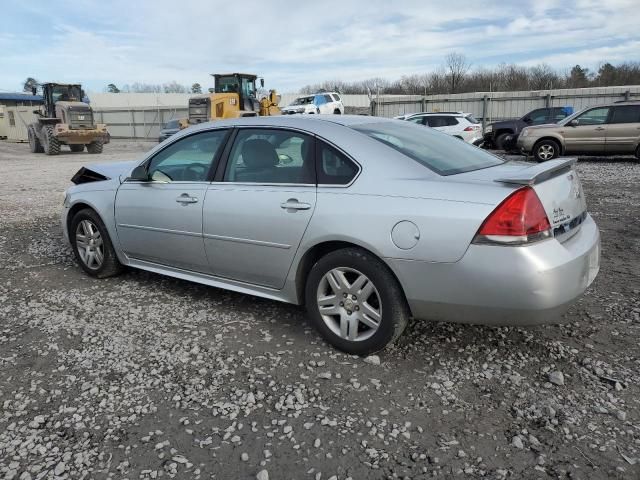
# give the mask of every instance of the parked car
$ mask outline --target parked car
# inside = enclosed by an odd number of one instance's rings
[[[517,146],[524,153],[533,155],[537,161],[545,161],[553,159],[561,155],[573,155],[577,154],[594,155],[636,155],[640,160],[640,101],[629,101],[612,103],[600,106],[587,108],[563,120],[557,125],[544,125],[527,127],[523,130],[518,138]]]
[[[405,120],[420,125],[425,125],[443,132],[472,144],[479,144],[482,140],[482,131],[480,123],[470,113],[456,112],[422,112],[394,118]]]
[[[340,94],[336,92],[324,92],[311,95],[302,96],[298,98],[288,106],[282,109],[282,114],[344,114],[344,106]]]
[[[516,146],[517,138],[523,128],[533,125],[550,124],[554,124],[567,117],[573,113],[573,107],[567,106],[562,107],[542,108],[533,110],[518,119],[495,122],[487,126],[484,133],[484,138],[483,147],[502,150],[513,150]]]
[[[83,167],[74,177],[63,202],[62,227],[79,264],[89,276],[110,277],[128,266],[243,293],[306,306],[309,317],[327,341],[350,354],[367,354],[383,348],[402,333],[410,317],[458,322],[519,325],[553,321],[590,285],[599,269],[599,231],[589,213],[572,158],[534,165],[507,161],[433,129],[388,119],[357,116],[270,116],[225,120],[192,126],[152,149],[141,160]]]
[[[165,125],[160,131],[158,142],[162,142],[176,133],[180,131],[180,127],[179,120],[169,120]]]

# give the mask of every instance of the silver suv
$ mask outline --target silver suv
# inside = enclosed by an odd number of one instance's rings
[[[551,160],[561,155],[572,155],[576,154],[593,155],[629,155],[635,154],[640,160],[640,100],[619,102],[593,107],[589,107],[555,124],[532,126],[524,128],[518,138],[517,143],[518,148],[525,153],[533,155],[537,161]]]

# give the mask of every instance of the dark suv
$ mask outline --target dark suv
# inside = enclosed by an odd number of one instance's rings
[[[164,128],[160,130],[158,142],[162,142],[174,134],[180,131],[180,124],[179,120],[170,120],[165,124]]]
[[[528,126],[546,124],[554,124],[567,117],[573,113],[573,107],[567,106],[563,107],[540,108],[529,112],[519,119],[497,122],[493,123],[485,128],[483,148],[494,148],[502,150],[510,150],[515,148],[518,136],[522,129]]]

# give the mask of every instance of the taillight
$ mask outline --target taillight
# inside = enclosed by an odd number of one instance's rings
[[[551,227],[546,213],[535,191],[530,187],[524,187],[514,192],[501,202],[485,220],[478,231],[473,243],[482,243],[518,245],[534,242],[551,237]]]
[[[464,129],[464,131],[470,132],[471,131],[475,131],[480,129],[480,126],[472,125],[474,126],[469,126]]]

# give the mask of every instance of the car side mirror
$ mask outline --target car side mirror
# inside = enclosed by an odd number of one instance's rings
[[[131,173],[128,180],[146,182],[150,180],[146,167],[144,165],[140,165],[136,167],[135,167]]]
[[[569,122],[568,121],[568,126],[575,127],[579,125],[579,121],[576,119],[574,119]]]

